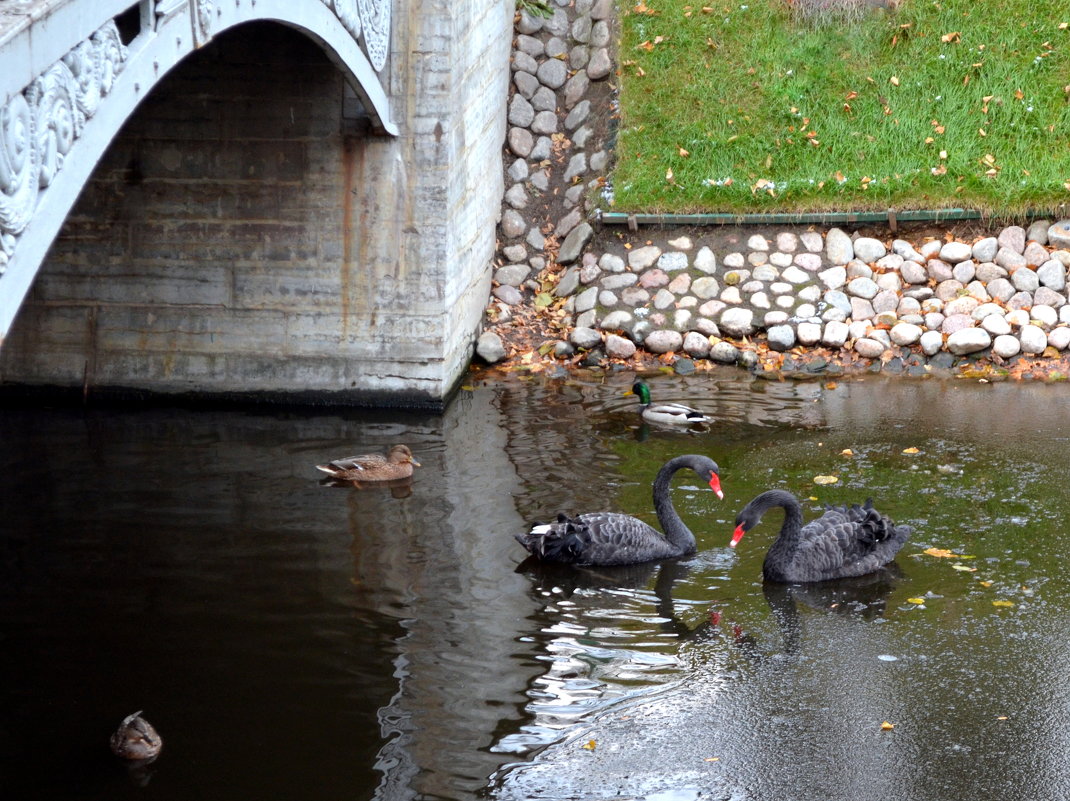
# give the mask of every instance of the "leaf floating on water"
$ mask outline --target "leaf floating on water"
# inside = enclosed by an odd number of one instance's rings
[[[838,477],[833,475],[818,475],[813,478],[814,484],[824,485],[833,484],[838,482]]]
[[[901,451],[905,454],[916,454],[920,452],[918,448],[914,447],[910,447]]]
[[[932,547],[922,552],[924,554],[939,558],[949,558],[953,557],[957,558],[961,558],[961,555],[952,552],[946,549],[940,549]]]
[[[881,730],[886,731],[890,731],[895,728],[895,724],[885,720],[880,725]]]
[[[1015,603],[1011,601],[1005,600],[996,600],[992,602],[993,606],[1000,607],[1014,607]]]
[[[914,604],[919,605],[925,605],[925,599],[918,597],[913,598],[908,598],[907,601]]]
[[[597,743],[595,739],[590,739],[588,742],[584,743],[581,747],[586,750],[592,751],[596,749]]]

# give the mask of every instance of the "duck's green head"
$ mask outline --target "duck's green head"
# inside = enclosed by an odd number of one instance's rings
[[[633,385],[629,393],[638,396],[641,404],[646,405],[650,405],[650,392],[648,387],[643,381],[636,381]]]

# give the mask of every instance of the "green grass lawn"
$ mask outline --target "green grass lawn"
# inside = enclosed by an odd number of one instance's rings
[[[998,215],[1018,215],[1030,211],[1064,215],[1070,195],[1070,4],[1065,0],[904,0],[897,11],[870,10],[856,21],[834,20],[819,24],[794,16],[787,0],[694,0],[621,0],[621,120],[608,211],[721,212],[971,208]]]

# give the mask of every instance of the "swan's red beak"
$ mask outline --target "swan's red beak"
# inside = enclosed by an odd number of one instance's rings
[[[711,477],[709,483],[709,485],[718,497],[719,499],[723,499],[724,495],[720,485],[719,475],[715,473],[711,473]]]
[[[731,540],[728,547],[736,547],[743,537],[745,532],[742,525],[737,525],[735,529]]]

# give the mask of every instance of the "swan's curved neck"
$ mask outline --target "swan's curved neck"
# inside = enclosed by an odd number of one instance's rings
[[[682,552],[689,552],[696,548],[696,540],[693,534],[678,515],[671,500],[670,489],[672,476],[679,470],[691,467],[690,461],[685,457],[678,457],[666,463],[659,471],[653,483],[653,500],[656,514],[667,541]]]
[[[785,515],[781,529],[773,548],[792,546],[799,538],[803,523],[802,507],[799,501],[789,492],[782,490],[770,490],[758,496],[752,503],[756,508],[760,517],[768,510],[778,506],[784,509]]]

